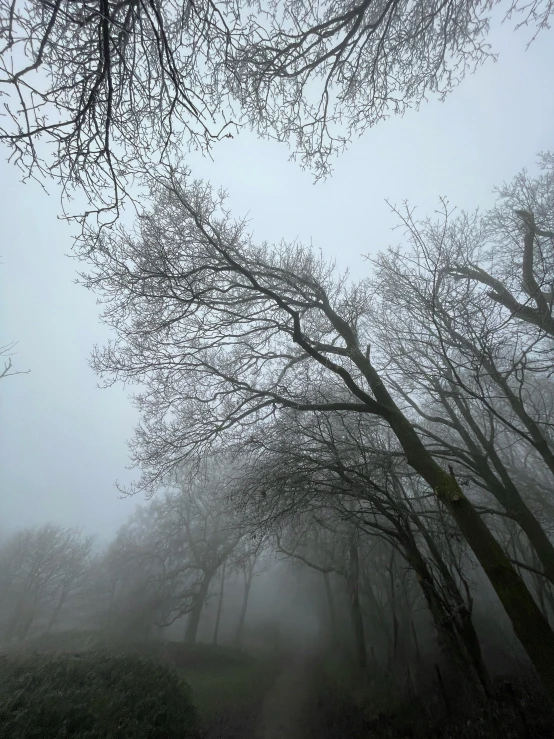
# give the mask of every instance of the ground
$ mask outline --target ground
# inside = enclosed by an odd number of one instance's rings
[[[235,671],[224,678],[221,673],[212,681],[201,679],[191,671],[185,672],[201,711],[205,739],[359,739],[366,736],[367,720],[361,711],[344,701],[326,678],[326,672],[320,655],[309,650],[281,654],[278,658],[269,659],[257,657],[252,664],[258,676],[258,680],[253,680]],[[226,680],[237,680],[237,684],[250,685],[248,693],[224,684]],[[236,700],[230,699],[233,692]]]
[[[256,739],[304,739],[311,734],[313,715],[313,706],[316,699],[313,688],[313,675],[315,663],[315,656],[308,652],[294,654],[286,661],[270,689],[264,698],[260,717],[257,727]]]
[[[176,642],[149,641],[135,644],[99,641],[97,634],[76,633],[55,635],[27,643],[23,651],[32,653],[83,652],[92,651],[111,654],[129,651],[170,666],[186,679],[190,686],[200,725],[199,739],[368,739],[405,739],[412,737],[419,739],[483,739],[501,735],[504,739],[539,738],[550,739],[554,723],[545,707],[547,703],[534,680],[526,687],[520,676],[508,676],[509,682],[498,681],[496,694],[493,700],[465,706],[464,702],[448,701],[449,708],[434,685],[419,688],[417,693],[395,690],[386,673],[369,671],[363,676],[353,671],[349,662],[329,654],[319,654],[308,649],[276,653],[270,649],[249,653],[234,649],[201,644],[192,647]]]

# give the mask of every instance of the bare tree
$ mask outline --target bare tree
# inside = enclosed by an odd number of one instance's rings
[[[78,589],[83,587],[93,543],[93,537],[84,537],[79,530],[48,524],[39,528],[22,530],[11,537],[4,543],[0,552],[0,576],[2,580],[3,601],[2,605],[3,637],[8,641],[23,641],[34,629],[49,631],[55,626],[70,596]]]
[[[415,222],[410,209],[402,213],[402,223],[407,227],[411,245],[407,251],[390,250],[376,259],[375,283],[382,297],[380,307],[374,307],[374,335],[379,345],[391,360],[385,375],[402,399],[428,441],[428,447],[445,459],[458,462],[469,481],[492,494],[508,515],[522,527],[539,557],[547,577],[554,582],[554,547],[537,514],[531,508],[509,471],[505,450],[516,447],[533,461],[536,470],[544,466],[554,476],[554,391],[549,377],[553,353],[549,337],[524,323],[506,320],[503,309],[496,305],[471,282],[448,279],[445,266],[454,262],[464,237],[464,219],[449,223],[446,211],[441,225]]]
[[[224,59],[229,41],[232,7],[222,3],[141,2],[100,0],[79,6],[69,0],[56,0],[51,3],[14,1],[1,3],[2,37],[0,79],[6,104],[0,136],[12,149],[11,157],[28,176],[52,175],[61,181],[66,192],[76,186],[83,188],[95,213],[106,210],[116,216],[141,159],[146,155],[148,164],[181,146],[183,140],[204,148],[226,132],[226,117],[217,115],[225,91],[214,93],[210,70],[216,68],[216,59]],[[42,141],[50,143],[52,150],[43,147]]]
[[[402,114],[408,109],[419,106],[431,92],[443,99],[465,76],[494,54],[487,42],[490,6],[458,1],[436,2],[363,0],[354,3],[336,0],[315,4],[274,0],[269,5],[269,12],[250,20],[245,42],[231,58],[237,72],[239,98],[250,119],[262,134],[271,134],[282,140],[292,140],[295,154],[322,176],[329,171],[329,157],[352,139],[392,113]],[[552,7],[550,2],[519,3],[515,0],[506,11],[506,18],[514,15],[519,18],[519,25],[531,25],[536,31],[547,26]]]
[[[190,185],[173,172],[166,180],[158,181],[153,210],[141,217],[136,238],[122,231],[101,235],[90,276],[82,278],[85,285],[96,290],[107,306],[102,317],[116,331],[116,341],[95,355],[94,367],[111,380],[141,380],[146,390],[136,398],[143,420],[133,446],[135,461],[144,469],[143,486],[150,487],[194,452],[201,453],[218,442],[225,430],[232,434],[261,432],[265,421],[287,407],[300,411],[343,412],[373,415],[383,420],[396,436],[407,461],[449,511],[489,579],[547,689],[554,692],[554,635],[527,587],[451,472],[444,469],[428,450],[411,421],[398,405],[371,357],[366,315],[371,295],[367,283],[350,283],[334,274],[332,267],[300,245],[272,250],[269,246],[256,247],[245,233],[245,223],[233,222],[209,187],[200,183]]]
[[[157,624],[163,624],[171,619],[176,612],[176,618],[189,609],[193,594],[193,582],[197,571],[191,559],[182,534],[173,527],[164,499],[153,501],[148,507],[140,507],[118,533],[100,564],[98,588],[104,595],[100,621],[103,629],[117,636],[132,633],[135,638],[149,636]]]
[[[326,526],[321,525],[322,512],[318,511],[317,518],[310,514],[302,516],[299,512],[294,515],[294,526],[289,525],[282,531],[276,535],[276,544],[277,552],[295,560],[312,569],[321,573],[323,581],[329,620],[330,641],[336,647],[339,643],[339,629],[333,584],[331,579],[333,575],[337,575],[344,579],[347,570],[344,555],[344,548],[338,545],[337,526],[335,520],[334,525],[328,514],[326,518]],[[365,664],[366,651],[365,644],[365,638],[358,646],[358,662]]]
[[[345,577],[361,666],[365,663],[365,643],[359,596],[360,569],[371,568],[373,557],[364,543],[368,537],[385,541],[388,546],[385,561],[378,564],[392,579],[395,566],[389,560],[395,550],[416,576],[416,581],[432,618],[443,655],[472,683],[479,682],[488,692],[489,680],[472,620],[472,599],[459,556],[454,555],[450,539],[454,535],[437,509],[432,492],[421,485],[401,460],[402,456],[390,443],[386,432],[371,418],[338,413],[320,418],[289,411],[281,416],[272,434],[267,429],[256,445],[264,451],[253,459],[251,474],[243,473],[240,480],[241,493],[259,499],[247,511],[261,521],[304,514],[303,523],[295,526],[291,542],[281,550],[323,573],[335,572]],[[325,521],[325,510],[332,510],[346,525],[342,557],[337,558],[325,545],[321,551],[313,525],[327,528],[337,534],[340,528]],[[391,589],[387,600],[392,616],[391,644],[393,658],[397,650],[398,626],[394,584],[387,579],[384,589]],[[371,602],[375,618],[381,618],[371,587],[366,587],[365,596]],[[297,547],[305,543],[308,532],[313,545],[308,555]],[[363,532],[365,539],[351,536],[354,530]],[[260,502],[260,490],[270,490]],[[360,561],[360,544],[364,544]]]
[[[252,585],[254,577],[265,571],[267,567],[267,563],[262,559],[266,545],[264,537],[258,535],[253,537],[246,535],[241,540],[232,555],[231,564],[233,568],[238,570],[242,573],[244,586],[243,596],[239,618],[235,635],[235,645],[240,648],[242,644],[247,610]]]
[[[146,633],[155,626],[162,628],[182,618],[186,618],[185,641],[194,644],[204,605],[215,576],[240,540],[241,533],[231,515],[226,515],[225,501],[217,498],[217,478],[212,465],[210,477],[193,483],[185,476],[181,477],[178,489],[152,501],[147,507],[139,509],[119,534],[109,555],[119,586],[117,595],[111,597],[112,622],[116,629],[128,629],[130,624]]]
[[[16,341],[0,347],[0,355],[4,360],[4,366],[3,370],[0,370],[0,379],[19,374],[28,374],[31,370],[24,371],[18,370],[14,370],[11,357],[13,356],[13,352],[11,350],[16,346]]]
[[[460,280],[469,280],[479,287],[492,305],[500,306],[505,320],[524,322],[535,341],[542,335],[554,336],[553,300],[554,293],[554,156],[550,151],[539,156],[540,175],[533,178],[524,170],[510,182],[497,189],[498,199],[496,207],[481,217],[463,215],[444,230],[445,245],[451,259],[441,267],[446,273]]]
[[[226,517],[220,503],[212,499],[189,495],[184,505],[178,512],[179,523],[183,526],[186,539],[199,574],[195,586],[194,593],[184,635],[185,642],[194,645],[202,612],[213,578],[226,561],[237,545],[241,537],[241,533],[228,517]]]
[[[390,115],[421,104],[431,92],[443,98],[471,71],[493,54],[487,43],[490,8],[497,3],[478,4],[469,0],[432,1],[412,0],[363,0],[357,3],[331,0],[318,4],[276,0],[262,6],[226,0],[141,2],[98,0],[78,6],[68,0],[54,0],[46,5],[38,0],[3,0],[0,6],[3,45],[0,50],[0,81],[6,101],[0,136],[12,148],[12,157],[28,176],[54,176],[62,182],[66,194],[76,186],[85,190],[93,213],[107,211],[116,218],[121,201],[128,195],[134,174],[174,155],[187,143],[206,149],[222,135],[229,135],[229,124],[238,108],[238,122],[253,125],[262,135],[295,142],[296,153],[320,175],[329,171],[329,157],[352,137]],[[536,32],[547,27],[553,5],[547,0],[512,0],[506,14]]]

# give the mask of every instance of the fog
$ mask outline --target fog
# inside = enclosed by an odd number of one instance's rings
[[[0,643],[5,653],[47,650],[84,653],[98,649],[131,649],[181,669],[198,697],[206,687],[186,660],[202,646],[232,661],[239,653],[263,662],[272,678],[255,702],[256,719],[226,715],[229,727],[202,714],[207,737],[280,737],[411,736],[485,736],[496,730],[506,736],[547,736],[554,650],[554,508],[551,494],[554,469],[553,318],[554,162],[552,148],[554,44],[545,32],[528,48],[507,26],[495,23],[491,37],[500,59],[485,63],[442,103],[434,98],[369,130],[334,161],[332,176],[319,182],[290,158],[286,145],[261,139],[247,129],[214,145],[211,159],[193,151],[184,158],[194,177],[213,184],[213,193],[193,184],[190,176],[151,172],[144,177],[152,192],[139,223],[131,206],[122,214],[119,231],[85,234],[88,257],[79,261],[72,250],[80,225],[61,218],[59,184],[21,181],[21,171],[4,160],[1,165],[0,342],[12,364],[0,383]],[[273,734],[274,712],[292,716]],[[302,729],[298,711],[307,710],[310,728]],[[221,187],[229,193],[223,207],[214,193]],[[531,268],[522,250],[531,238]]]
[[[194,174],[229,190],[230,206],[237,217],[248,216],[258,240],[300,239],[313,245],[344,268],[368,270],[361,256],[404,241],[384,200],[399,204],[406,198],[422,216],[432,214],[443,195],[455,206],[468,210],[489,207],[494,200],[492,188],[513,177],[522,167],[535,168],[537,153],[550,147],[554,103],[548,77],[554,57],[548,35],[540,36],[527,52],[508,29],[496,29],[494,46],[499,50],[499,62],[486,64],[443,103],[434,100],[401,118],[394,117],[353,144],[335,163],[333,177],[314,186],[312,175],[288,160],[287,146],[258,140],[247,132],[219,144],[213,161],[191,154]],[[116,479],[124,484],[133,479],[125,446],[138,419],[122,386],[100,392],[87,360],[94,344],[105,342],[110,333],[98,323],[94,296],[74,285],[76,264],[68,258],[78,226],[59,221],[59,194],[54,184],[48,184],[49,196],[33,181],[22,184],[19,171],[3,161],[0,178],[2,222],[1,285],[2,345],[17,340],[15,366],[32,373],[4,382],[0,388],[3,418],[0,468],[2,472],[2,527],[11,529],[53,520],[86,527],[88,533],[111,536],[124,521],[135,501],[121,502],[113,486]]]

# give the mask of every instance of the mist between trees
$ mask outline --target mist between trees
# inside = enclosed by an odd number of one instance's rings
[[[405,244],[367,259],[367,275],[357,280],[302,243],[258,244],[226,207],[226,197],[181,166],[184,146],[210,151],[214,142],[247,126],[264,137],[292,143],[292,154],[319,179],[330,174],[332,157],[355,136],[391,115],[419,106],[432,93],[443,100],[466,75],[495,54],[487,42],[493,2],[407,0],[309,3],[149,2],[0,1],[1,137],[24,176],[61,183],[63,207],[82,225],[74,250],[81,263],[80,283],[96,294],[114,341],[95,350],[91,364],[104,383],[135,384],[140,423],[131,442],[132,460],[143,476],[129,491],[149,496],[105,550],[78,530],[51,524],[5,536],[0,543],[0,641],[10,649],[70,632],[110,641],[209,643],[289,655],[307,648],[344,658],[360,685],[381,686],[386,694],[426,695],[428,716],[438,694],[442,709],[497,696],[499,676],[528,681],[528,691],[546,705],[554,699],[554,504],[551,497],[554,469],[554,154],[542,153],[537,178],[523,172],[497,190],[497,203],[489,212],[459,213],[445,199],[432,219],[417,220],[410,205],[393,206]],[[553,2],[514,0],[501,9],[504,20],[529,29],[531,38],[549,25]],[[532,734],[525,714],[518,709],[502,730]],[[117,220],[126,203],[137,210],[133,229]],[[86,199],[84,210],[76,215],[68,205],[77,192]],[[15,374],[6,344],[2,379]]]
[[[222,194],[174,169],[151,179],[151,200],[130,232],[120,226],[84,234],[88,270],[80,280],[100,297],[104,320],[116,333],[112,343],[95,351],[91,364],[106,382],[136,383],[141,421],[132,443],[133,460],[144,473],[136,489],[155,496],[134,514],[105,552],[96,551],[90,538],[54,525],[17,533],[1,544],[1,638],[12,643],[62,628],[85,628],[113,635],[248,644],[282,645],[310,641],[353,657],[362,675],[386,675],[416,691],[433,678],[436,663],[461,691],[490,696],[496,676],[534,668],[548,696],[554,689],[554,568],[552,482],[554,467],[553,411],[554,157],[544,154],[541,174],[533,180],[524,172],[498,190],[497,206],[483,214],[452,213],[447,202],[433,220],[416,221],[408,205],[396,210],[407,244],[368,259],[368,277],[357,281],[302,244],[254,244],[243,221],[233,220]],[[302,608],[283,607],[285,573],[301,584]],[[267,595],[249,612],[256,589]]]

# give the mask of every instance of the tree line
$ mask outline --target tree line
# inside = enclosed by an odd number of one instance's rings
[[[163,630],[176,622],[180,623],[182,640],[189,645],[196,643],[199,624],[208,601],[219,600],[218,614],[213,639],[216,644],[226,581],[238,579],[244,591],[233,642],[239,648],[242,643],[249,596],[253,580],[265,567],[266,542],[247,533],[215,491],[219,478],[215,471],[208,484],[181,487],[164,494],[145,507],[139,507],[107,547],[95,546],[94,537],[86,536],[78,529],[49,524],[19,531],[5,537],[0,546],[0,583],[3,595],[0,610],[0,641],[5,645],[18,645],[29,639],[68,630],[91,631],[108,638],[141,641],[159,637]]]
[[[422,598],[444,657],[485,693],[490,682],[473,613],[476,590],[467,574],[474,569],[492,591],[550,696],[554,693],[553,581],[551,477],[554,471],[552,374],[554,277],[554,157],[545,153],[538,178],[524,172],[498,190],[497,205],[483,214],[456,214],[445,201],[438,217],[419,222],[410,208],[395,211],[406,234],[407,245],[368,258],[368,277],[355,280],[303,244],[257,244],[245,223],[230,216],[222,193],[193,178],[180,164],[184,143],[209,150],[214,141],[248,124],[261,135],[294,142],[294,154],[319,177],[329,173],[331,158],[358,132],[435,94],[443,97],[488,56],[489,5],[450,2],[272,3],[262,9],[233,3],[125,2],[2,2],[1,83],[6,95],[0,134],[27,177],[54,176],[62,185],[64,204],[79,187],[89,200],[76,246],[84,264],[81,282],[96,293],[116,339],[93,354],[93,367],[106,382],[136,383],[141,421],[132,443],[133,460],[143,472],[137,491],[170,490],[120,532],[112,555],[119,568],[131,567],[118,607],[148,593],[149,606],[128,610],[161,627],[186,616],[187,640],[194,641],[205,597],[246,539],[240,528],[271,541],[271,549],[322,575],[331,624],[338,623],[333,594],[346,594],[360,668],[368,663],[367,609],[388,624],[394,659],[400,634],[412,633],[412,650],[420,650],[411,607]],[[81,536],[54,526],[15,535],[3,547],[5,633],[22,640],[39,624],[54,627],[80,580],[89,545]],[[552,3],[515,1],[505,15],[536,33],[548,26]],[[121,206],[132,198],[139,213],[133,230],[116,223]],[[136,182],[148,190],[146,201],[136,202]],[[254,555],[248,548],[238,560],[248,569]],[[375,575],[386,569],[390,585]]]
[[[242,477],[237,493],[250,517],[270,506],[268,516],[278,516],[283,495],[285,510],[296,512],[334,498],[369,530],[373,526],[392,541],[423,584],[440,576],[454,617],[440,613],[433,593],[425,593],[431,611],[450,634],[450,650],[482,674],[477,640],[467,614],[469,600],[459,576],[435,560],[435,575],[420,551],[434,559],[440,551],[432,532],[435,520],[446,520],[488,579],[523,646],[549,691],[554,687],[554,637],[549,623],[553,554],[548,486],[552,471],[552,331],[553,158],[545,154],[540,175],[533,179],[523,173],[499,190],[497,205],[485,214],[454,214],[446,204],[439,218],[416,223],[411,210],[397,212],[407,233],[407,247],[384,252],[368,260],[368,277],[357,280],[337,273],[334,265],[302,244],[257,245],[249,235],[246,222],[234,220],[225,208],[224,195],[172,168],[151,178],[151,205],[142,212],[133,231],[120,227],[87,234],[90,269],[81,280],[104,304],[103,318],[117,337],[93,356],[93,367],[108,383],[121,380],[140,384],[135,400],[142,420],[132,443],[133,458],[144,474],[137,488],[151,492],[181,467],[215,453],[240,456],[254,486],[248,498]]]
[[[447,205],[435,220],[416,221],[410,208],[398,212],[409,243],[368,258],[368,277],[356,281],[301,244],[257,245],[249,237],[244,222],[231,219],[222,195],[174,170],[152,180],[152,208],[143,212],[132,233],[121,227],[88,233],[90,270],[80,278],[104,302],[104,320],[116,331],[114,341],[94,354],[93,367],[107,381],[135,382],[141,421],[131,448],[143,475],[135,489],[156,497],[133,515],[105,552],[97,553],[90,536],[54,525],[18,532],[1,543],[2,600],[0,621],[3,641],[12,643],[71,624],[144,638],[158,635],[173,624],[182,624],[184,641],[194,644],[207,602],[218,603],[213,640],[217,642],[226,584],[240,573],[243,591],[234,644],[241,645],[253,578],[273,558],[284,558],[319,577],[330,645],[350,645],[362,671],[378,663],[393,671],[424,664],[434,640],[445,662],[470,685],[488,694],[491,680],[474,606],[488,592],[500,621],[500,605],[548,691],[551,685],[554,602],[553,510],[549,493],[554,470],[552,354],[554,158],[546,153],[538,178],[522,173],[498,190],[497,204],[487,213],[454,213]]]

